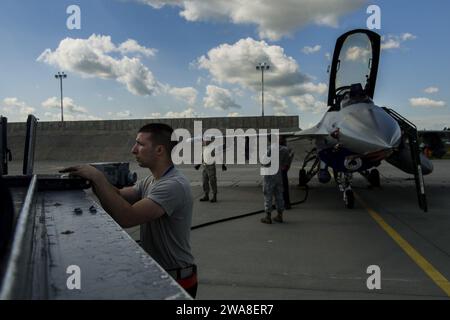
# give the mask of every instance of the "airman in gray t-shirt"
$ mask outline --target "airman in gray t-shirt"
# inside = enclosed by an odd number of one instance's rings
[[[164,208],[165,214],[159,218],[145,224],[141,225],[141,240],[142,246],[163,268],[167,270],[186,267],[194,264],[194,260],[189,243],[192,217],[193,202],[190,184],[187,178],[173,166],[168,172],[157,181],[151,176],[137,182],[134,188],[138,193],[141,199],[148,198]]]

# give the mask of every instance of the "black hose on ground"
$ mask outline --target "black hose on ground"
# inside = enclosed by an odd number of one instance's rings
[[[257,211],[256,211],[239,215],[221,219],[213,221],[208,222],[191,227],[191,230],[193,230],[212,225],[220,223],[238,219],[247,217],[266,212],[263,210],[259,210]],[[308,194],[309,189],[307,185],[304,187],[305,193],[304,199],[301,200],[290,204],[292,205],[290,206],[295,206],[303,203],[307,200]]]

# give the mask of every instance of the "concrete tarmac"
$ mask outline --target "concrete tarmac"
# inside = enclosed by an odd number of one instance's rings
[[[357,199],[354,210],[345,208],[342,196],[333,182],[321,186],[315,177],[311,182],[306,202],[298,205],[285,212],[285,222],[267,225],[260,222],[261,214],[196,229],[191,232],[192,249],[198,265],[199,288],[197,298],[202,299],[382,299],[450,299],[450,199],[450,160],[434,161],[435,171],[425,178],[429,212],[425,213],[418,208],[414,183],[410,176],[387,164],[382,164],[379,169],[381,173],[381,188],[370,188],[366,180],[355,174],[353,185]],[[262,181],[258,166],[240,166],[230,165],[224,173],[217,167],[219,186],[218,203],[198,202],[203,193],[201,187],[201,170],[197,171],[191,166],[180,167],[191,181],[195,200],[193,225],[263,209]],[[306,191],[297,187],[299,164],[297,160],[289,172],[292,202],[302,200]],[[56,173],[58,169],[76,163],[66,162],[38,162],[35,166],[36,173]],[[367,282],[372,283],[373,275],[367,271],[369,266],[379,266],[381,289],[368,289]],[[130,168],[142,178],[149,172],[133,163]],[[21,172],[21,163],[11,163],[10,174]],[[127,230],[136,240],[139,236],[138,228]],[[377,220],[385,223],[380,225]]]

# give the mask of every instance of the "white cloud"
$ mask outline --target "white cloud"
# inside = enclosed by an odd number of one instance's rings
[[[234,100],[230,91],[229,90],[212,85],[208,85],[206,89],[206,95],[203,100],[205,108],[213,108],[217,110],[227,110],[231,108],[241,108],[241,106],[237,104]]]
[[[74,114],[88,114],[88,112],[86,108],[75,104],[72,98],[66,96],[63,100],[63,106],[64,112],[68,112]],[[46,100],[41,104],[44,108],[49,109],[60,109],[61,107],[61,102],[59,98],[55,97],[51,97]]]
[[[166,5],[170,6],[181,7],[180,15],[189,21],[220,21],[246,25],[251,24],[257,26],[259,37],[273,40],[277,40],[284,36],[290,35],[295,31],[309,24],[313,24],[337,27],[339,18],[362,7],[366,2],[366,0],[342,0],[338,1],[322,0],[280,0],[276,1],[270,0],[261,0],[255,1],[239,0],[133,0],[138,2],[147,4],[157,9],[161,8]]]
[[[139,53],[144,55],[148,57],[153,56],[155,56],[157,50],[153,48],[147,48],[143,46],[139,45],[139,44],[136,40],[132,39],[128,39],[128,40],[119,45],[118,49],[124,56],[128,53]]]
[[[372,52],[368,49],[367,48],[363,48],[356,46],[355,46],[348,48],[348,49],[345,55],[345,59],[349,61],[354,61],[363,60],[363,61],[367,60],[370,56]]]
[[[24,102],[15,97],[7,97],[2,101],[3,108],[1,109],[4,113],[3,115],[7,117],[10,122],[21,121],[26,121],[28,115],[35,113],[35,108],[29,106]]]
[[[440,101],[434,100],[424,97],[421,97],[417,98],[412,98],[409,100],[412,107],[432,107],[434,108],[439,107],[444,107],[446,106],[446,102],[444,101]]]
[[[232,112],[227,115],[229,117],[237,117],[241,115],[237,112]]]
[[[317,125],[317,122],[309,122],[304,126],[302,128],[303,130],[311,128],[316,125]]]
[[[398,49],[400,46],[400,41],[396,40],[391,38],[392,39],[388,39],[381,44],[381,49],[383,50],[394,49]]]
[[[149,69],[141,62],[139,58],[123,56],[119,59],[112,56],[114,52],[137,51],[143,53],[152,50],[140,46],[135,42],[128,40],[118,47],[111,41],[111,37],[93,34],[87,39],[80,39],[66,38],[60,42],[58,48],[53,51],[47,48],[37,59],[37,61],[46,63],[60,69],[78,74],[85,77],[96,77],[104,79],[113,79],[125,85],[130,92],[136,95],[151,95],[158,91],[160,86]]]
[[[202,85],[202,82],[203,84],[206,80],[202,77],[201,76],[197,78],[196,83],[198,85]],[[189,64],[193,67],[191,68],[195,68],[195,64],[196,63],[192,62]]]
[[[16,112],[23,115],[27,115],[34,112],[35,108],[29,106],[24,102],[15,97],[8,97],[3,100],[4,108],[5,109]]]
[[[313,95],[309,94],[299,96],[293,97],[292,96],[291,100],[298,108],[300,111],[305,112],[311,112],[316,114],[319,113],[325,112],[327,108],[327,104],[325,102],[316,100],[316,99]]]
[[[417,37],[414,35],[410,33],[405,33],[401,35],[401,37],[402,41],[415,40]]]
[[[102,120],[102,118],[96,116],[83,114],[76,114],[64,113],[64,121],[76,121],[97,120]],[[42,120],[51,121],[60,121],[61,119],[61,113],[59,112],[55,113],[49,112],[45,112]]]
[[[439,88],[435,87],[429,87],[425,89],[424,88],[424,92],[429,94],[433,94],[439,92]]]
[[[63,100],[63,112],[64,120],[74,121],[89,120],[101,120],[101,118],[93,115],[89,113],[88,109],[82,106],[76,104],[73,99],[69,97],[65,97]],[[61,115],[60,108],[61,108],[60,99],[56,97],[51,97],[40,104],[46,109],[53,110],[57,112],[48,111],[44,113],[46,120],[51,120],[58,121],[61,119]]]
[[[126,110],[124,111],[123,111],[116,113],[117,116],[123,118],[127,118],[132,116],[132,114],[130,110]]]
[[[166,113],[165,117],[168,118],[191,118],[196,117],[196,114],[194,109],[193,108],[189,108],[183,111],[179,112],[177,112],[171,111]]]
[[[318,94],[321,95],[327,93],[328,88],[327,84],[323,83],[321,83],[315,84],[311,82],[307,82],[296,87],[300,90],[301,93],[305,92]]]
[[[381,47],[382,50],[388,50],[397,49],[401,47],[402,43],[407,41],[414,40],[418,37],[410,33],[404,33],[400,35],[392,35],[382,36],[382,40]]]
[[[306,54],[312,54],[317,52],[321,50],[321,46],[319,45],[315,45],[314,47],[306,46],[302,49],[302,52]]]
[[[168,89],[168,93],[176,98],[176,99],[184,101],[190,106],[194,106],[196,104],[197,98],[198,93],[196,89],[192,87],[188,87],[180,88],[173,87],[173,88]]]
[[[148,116],[146,117],[149,118],[161,118],[162,114],[161,116],[161,113],[157,112],[153,113],[152,113]]]
[[[274,115],[279,116],[283,116],[287,115],[288,106],[286,100],[278,96],[277,96],[269,94],[265,96],[265,105],[272,107],[274,111]]]
[[[265,71],[264,78],[265,90],[279,96],[290,96],[301,95],[307,93],[315,93],[324,94],[327,89],[327,85],[322,83],[314,84],[312,77],[300,72],[300,68],[295,59],[286,55],[282,47],[273,45],[269,45],[264,41],[256,41],[250,38],[240,40],[232,45],[224,44],[210,50],[207,55],[201,56],[198,60],[198,67],[202,69],[206,69],[210,74],[215,82],[222,83],[236,84],[241,86],[246,89],[257,91],[261,91],[261,72],[256,70],[256,65],[261,62],[266,62],[270,65],[270,69]]]
[[[242,89],[238,88],[233,88],[232,91],[235,96],[242,97],[246,94],[245,93]]]
[[[113,117],[116,118],[128,118],[132,116],[132,114],[130,110],[123,110],[125,111],[113,112],[108,112],[108,115]]]

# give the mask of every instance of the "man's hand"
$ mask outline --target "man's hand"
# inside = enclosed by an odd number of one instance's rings
[[[103,173],[94,167],[89,165],[78,165],[80,166],[75,166],[66,168],[59,171],[61,173],[68,173],[72,176],[77,176],[85,179],[91,181],[95,181],[99,176],[103,175]]]

